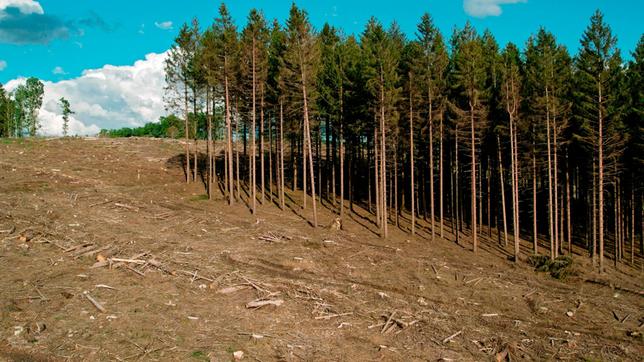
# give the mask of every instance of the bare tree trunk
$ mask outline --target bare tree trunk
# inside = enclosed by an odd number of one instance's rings
[[[567,208],[566,206],[567,214],[566,218],[567,222],[567,230],[568,248],[568,252],[571,257],[573,257],[572,244],[572,240],[571,217],[571,208],[570,185],[570,173],[569,171],[570,165],[568,157],[568,153],[566,150],[566,200]]]
[[[384,87],[383,72],[381,68],[380,72],[381,92],[381,102],[380,106],[381,118],[380,120],[381,124],[381,145],[381,170],[382,184],[381,191],[382,195],[381,199],[382,205],[383,231],[383,237],[387,239],[388,231],[388,215],[387,211],[386,198],[387,183],[386,178],[386,143],[385,132],[386,122],[385,124]]]
[[[184,100],[185,112],[184,110],[185,118],[185,134],[184,132],[185,140],[185,165],[186,183],[190,183],[190,162],[189,139],[189,119],[188,96],[188,90],[187,81],[184,80]]]
[[[533,216],[533,242],[534,254],[537,255],[538,253],[538,237],[537,214],[537,177],[536,156],[535,143],[533,140],[532,151],[532,178],[533,208],[532,212]]]
[[[444,199],[443,175],[444,171],[443,160],[443,116],[441,112],[440,119],[439,151],[439,212],[440,218],[439,222],[440,234],[440,238],[444,239],[443,227]]]
[[[499,167],[500,184],[501,194],[502,211],[503,221],[503,228],[504,242],[504,246],[507,246],[508,242],[507,235],[507,218],[506,211],[505,190],[503,172],[502,154],[501,149],[500,139],[497,133],[497,144]]]
[[[460,209],[463,209],[460,207],[459,188],[459,173],[458,150],[458,131],[458,122],[455,128],[455,166],[453,171],[455,180],[455,203],[456,226],[456,230],[455,234],[456,238],[456,243],[459,244],[460,238],[460,228],[461,224]]]
[[[593,161],[593,174],[592,172],[593,180],[593,192],[592,201],[593,205],[592,212],[592,240],[592,258],[593,266],[597,265],[596,264],[597,258],[597,200],[597,184],[596,169],[597,167],[595,158]]]
[[[630,234],[631,258],[631,265],[634,265],[635,246],[635,238],[636,240],[635,231],[635,207],[636,209],[635,200],[635,191],[633,179],[633,174],[631,174],[631,200],[630,204],[631,212],[631,230]]]
[[[250,154],[251,162],[250,166],[251,192],[250,192],[252,200],[251,207],[253,214],[256,214],[256,166],[256,62],[256,53],[255,40],[253,37],[252,60],[252,108],[252,115],[251,138],[251,150]]]
[[[491,191],[491,168],[490,157],[488,154],[487,161],[486,177],[487,193],[486,192],[487,200],[487,218],[488,232],[488,236],[491,240],[492,236],[491,217],[491,195],[490,197]]]
[[[603,126],[602,103],[603,102],[602,95],[602,90],[601,83],[598,82],[598,143],[599,152],[598,157],[598,210],[599,218],[598,222],[599,244],[599,257],[600,273],[604,273],[604,216],[603,209],[604,205],[603,188],[604,169],[603,162]]]
[[[416,195],[415,188],[415,183],[414,170],[415,166],[414,157],[414,137],[413,114],[413,101],[411,92],[412,80],[412,75],[410,72],[409,77],[410,92],[409,103],[410,139],[410,165],[411,187],[411,234],[415,236],[415,216],[415,199]],[[441,221],[441,227],[442,225],[442,219]]]
[[[224,78],[225,96],[225,107],[227,150],[226,154],[228,163],[227,167],[227,172],[228,176],[227,181],[229,192],[229,203],[231,206],[234,202],[233,193],[233,162],[232,155],[233,151],[232,146],[232,131],[231,122],[230,101],[228,79],[228,74],[225,74]],[[223,60],[226,64],[228,60],[226,56]],[[239,172],[237,172],[237,178],[239,181]],[[223,66],[227,69],[227,64]],[[238,152],[237,155],[238,158]],[[239,190],[239,184],[238,187]]]
[[[340,88],[340,109],[339,142],[340,173],[340,214],[341,226],[343,225],[344,219],[344,188],[344,149],[343,147],[344,143],[343,124],[344,120],[343,113],[343,89],[341,83]],[[335,178],[334,180],[334,200],[335,198]]]
[[[273,157],[273,142],[272,121],[272,117],[269,117],[268,122],[269,149],[268,152],[268,173],[269,177],[268,188],[269,199],[271,204],[273,203],[273,195],[272,191],[273,181],[273,165],[272,161]]]
[[[548,221],[549,227],[550,249],[550,256],[553,260],[556,256],[556,246],[554,236],[554,225],[555,221],[553,217],[553,197],[552,182],[553,178],[552,173],[551,148],[550,123],[549,93],[548,86],[545,88],[546,96],[546,109],[547,107],[546,116],[547,142],[547,151],[548,173]]]
[[[236,101],[235,110],[235,132],[237,135],[237,140],[235,145],[236,161],[236,175],[237,197],[237,201],[241,201],[240,173],[240,155],[239,144],[240,140],[239,127],[239,116],[237,103]],[[237,97],[236,100],[237,102]]]
[[[379,161],[378,140],[378,133],[377,127],[374,127],[374,167],[375,184],[374,182],[375,193],[376,215],[378,229],[382,233],[382,208],[380,186],[381,182],[380,173]]]
[[[285,184],[284,161],[284,145],[283,122],[283,102],[280,98],[280,162],[280,167],[279,165],[280,171],[280,206],[283,211],[285,208]]]
[[[208,126],[208,143],[207,147],[208,161],[208,175],[207,180],[208,184],[207,191],[209,200],[213,199],[212,198],[212,188],[213,182],[212,178],[213,174],[213,165],[212,134],[212,118],[210,110],[210,87],[207,87],[206,92],[206,115]]]
[[[265,201],[265,157],[264,130],[264,85],[262,82],[260,85],[260,124],[259,145],[260,163],[260,167],[261,199],[260,204],[264,205]]]
[[[512,174],[513,182],[512,180],[513,194],[513,224],[514,238],[515,262],[518,262],[519,258],[520,244],[519,215],[519,207],[518,184],[518,145],[517,140],[516,127],[513,116],[511,116],[510,126],[512,159]]]
[[[306,78],[304,69],[303,67],[304,65],[300,57],[302,85],[304,108],[304,115],[305,137],[306,138],[305,142],[308,147],[307,151],[308,155],[310,171],[310,182],[312,197],[312,204],[314,217],[314,221],[313,226],[317,229],[318,221],[317,216],[315,183],[313,162],[311,146],[310,127],[309,120],[308,105],[306,85]],[[303,179],[306,181],[306,178]]]
[[[302,176],[303,186],[303,209],[306,209],[307,205],[307,154],[308,156],[307,141],[308,137],[306,132],[307,127],[303,120],[302,128],[303,132],[302,137],[303,135],[303,150],[302,165],[303,169],[302,173],[303,177]]]
[[[558,172],[557,142],[556,103],[557,102],[553,102],[553,114],[552,118],[553,140],[553,181],[554,185],[553,189],[554,209],[555,220],[554,224],[555,246],[555,253],[557,257],[560,252],[561,248],[560,237],[559,233],[560,229],[558,225],[559,207],[559,195]]]
[[[478,244],[477,236],[478,238],[477,227],[477,212],[476,197],[477,193],[476,180],[476,160],[475,137],[475,128],[474,105],[470,99],[470,105],[471,145],[471,209],[471,224],[472,232],[473,250],[476,254],[477,250]]]
[[[431,240],[433,243],[435,236],[435,224],[434,201],[434,169],[433,160],[434,162],[433,153],[433,108],[431,90],[429,92],[429,111],[428,115],[429,135],[429,163],[428,161],[429,169],[429,183],[430,191],[429,189],[430,197],[430,210],[431,224],[430,222],[431,230]]]

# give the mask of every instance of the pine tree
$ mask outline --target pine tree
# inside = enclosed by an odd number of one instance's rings
[[[257,113],[257,96],[259,87],[260,108],[259,112],[260,124],[259,140],[261,173],[260,171],[261,191],[261,201],[264,201],[265,186],[264,179],[264,156],[263,133],[264,127],[263,123],[264,117],[264,85],[266,80],[267,70],[267,53],[268,31],[265,20],[262,13],[254,9],[249,12],[247,25],[242,32],[242,42],[243,52],[248,55],[243,64],[247,67],[246,71],[250,74],[252,98],[251,117],[251,133],[250,176],[251,211],[256,214],[257,210],[256,206],[257,198],[256,194],[257,184],[256,180],[257,174],[256,159]]]
[[[178,34],[166,60],[165,66],[166,84],[167,83],[165,100],[167,109],[177,109],[183,107],[184,118],[185,156],[185,166],[186,182],[190,183],[191,174],[190,169],[190,162],[189,139],[190,132],[189,125],[189,111],[191,75],[191,66],[195,57],[196,45],[194,33],[186,23],[184,23]]]
[[[434,173],[435,166],[434,155],[435,122],[437,118],[440,122],[439,128],[442,132],[443,117],[445,110],[446,71],[449,63],[449,59],[442,36],[434,24],[429,14],[425,13],[417,27],[417,36],[422,52],[421,56],[417,59],[416,69],[425,95],[426,112],[429,146],[428,158],[430,197],[431,237],[433,242],[435,234],[435,209],[434,186],[435,182]],[[443,237],[443,191],[441,186],[439,191],[440,203],[440,236]],[[442,185],[443,170],[442,161],[442,135],[439,140],[440,145],[439,170],[440,185]]]
[[[605,235],[604,200],[606,165],[607,160],[613,159],[612,154],[618,151],[614,148],[617,144],[612,138],[617,135],[614,131],[619,127],[615,124],[619,121],[616,112],[617,106],[614,102],[618,92],[618,83],[621,70],[621,60],[620,53],[616,46],[617,40],[612,34],[610,27],[604,23],[602,12],[596,11],[590,20],[590,24],[583,34],[581,41],[581,49],[575,61],[576,73],[576,80],[577,114],[582,124],[580,128],[584,130],[586,138],[596,151],[597,189],[597,210],[598,214],[597,229],[599,249],[599,271],[604,272],[604,239]]]
[[[387,169],[387,130],[397,124],[398,114],[394,107],[399,99],[401,89],[397,87],[399,80],[397,70],[400,55],[394,45],[392,38],[375,18],[371,18],[368,23],[362,35],[361,43],[366,65],[365,70],[366,84],[371,94],[372,106],[375,111],[375,118],[379,120],[377,127],[379,147],[377,157],[380,161],[376,168],[378,197],[376,198],[380,211],[380,218],[381,236],[386,238],[388,234],[387,189],[387,179],[386,175]]]
[[[292,101],[302,107],[303,119],[303,146],[305,158],[308,156],[309,177],[314,219],[313,224],[315,228],[318,224],[317,215],[316,196],[311,137],[310,105],[314,104],[311,99],[315,79],[314,75],[318,56],[316,38],[306,12],[299,9],[293,3],[287,22],[287,46],[284,60],[284,67]],[[306,200],[306,176],[303,180],[305,193],[304,200]]]
[[[233,140],[231,112],[231,82],[234,78],[239,48],[237,31],[233,21],[225,5],[222,3],[219,9],[219,17],[215,19],[213,26],[214,35],[216,37],[215,50],[221,66],[220,81],[223,85],[224,100],[225,112],[224,110],[226,130],[226,150],[225,155],[227,158],[227,183],[229,192],[228,197],[228,201],[231,206],[234,202],[233,169]],[[239,195],[239,175],[237,171],[237,191]],[[239,168],[239,159],[236,164]]]
[[[469,129],[468,135],[470,152],[471,212],[471,222],[473,249],[475,253],[478,247],[477,212],[476,197],[477,193],[476,172],[477,157],[476,157],[479,134],[485,127],[486,109],[483,103],[486,95],[485,80],[486,82],[485,61],[483,55],[483,45],[471,24],[467,23],[463,30],[456,33],[453,39],[453,74],[454,80],[453,85],[457,93],[458,98],[453,101],[454,107],[452,107],[457,116],[457,123]]]

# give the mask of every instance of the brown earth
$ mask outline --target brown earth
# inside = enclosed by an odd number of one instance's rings
[[[641,335],[643,322],[642,261],[638,259],[635,267],[621,265],[599,276],[593,273],[587,256],[580,248],[574,258],[576,274],[562,281],[534,271],[524,260],[516,264],[507,259],[512,250],[498,245],[495,232],[492,238],[484,237],[477,255],[466,240],[463,246],[439,237],[432,243],[424,220],[415,239],[407,233],[409,221],[403,216],[402,230],[390,226],[390,239],[382,240],[363,208],[345,222],[343,231],[310,227],[311,207],[301,210],[301,192],[289,195],[286,212],[267,202],[254,217],[243,202],[227,206],[220,191],[208,202],[202,182],[185,184],[180,163],[183,146],[177,141],[138,139],[74,139],[0,140],[0,360],[194,360],[229,361],[237,351],[243,351],[243,360],[274,361],[456,360],[460,361],[511,360],[643,360],[644,346]],[[134,263],[113,261],[109,266],[92,268],[99,257],[142,260]],[[320,212],[320,225],[332,225],[331,205],[326,201]],[[252,300],[274,303],[258,308],[246,308]],[[106,310],[102,313],[90,302],[88,295]],[[526,256],[531,246],[525,241]]]

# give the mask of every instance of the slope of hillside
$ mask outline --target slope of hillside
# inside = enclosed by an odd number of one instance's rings
[[[524,260],[515,264],[507,258],[511,251],[498,245],[496,235],[484,239],[477,255],[466,241],[460,245],[448,240],[430,241],[424,221],[416,238],[407,234],[404,215],[400,230],[392,226],[387,241],[380,238],[367,212],[359,207],[346,221],[342,232],[329,228],[335,217],[330,204],[324,202],[317,230],[309,226],[312,210],[301,208],[301,192],[289,193],[285,212],[269,202],[251,216],[246,205],[247,194],[242,191],[243,201],[228,207],[219,190],[212,201],[206,199],[202,182],[185,184],[180,163],[183,147],[178,141],[143,139],[77,139],[0,140],[0,360],[231,360],[237,357],[252,361],[357,360],[640,360],[644,350],[641,332],[644,324],[641,261],[634,268],[621,265],[601,276],[590,273],[587,256],[574,256],[575,274],[562,281],[535,271]]]

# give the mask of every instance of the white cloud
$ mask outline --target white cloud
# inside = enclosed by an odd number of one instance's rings
[[[469,15],[476,17],[498,16],[501,15],[502,11],[501,5],[521,3],[527,2],[527,0],[464,0],[463,5],[465,12]]]
[[[7,62],[3,60],[0,60],[0,71],[2,71],[7,68]]]
[[[53,74],[58,75],[62,75],[67,74],[62,67],[58,66],[56,66],[52,71]]]
[[[44,14],[43,8],[38,1],[30,0],[0,0],[0,19],[6,15],[5,9],[10,7],[12,8],[16,8],[23,14]]]
[[[164,21],[162,22],[155,22],[154,25],[158,28],[164,30],[171,30],[173,27],[173,22],[171,21]]]
[[[98,133],[101,128],[139,127],[148,122],[158,121],[159,117],[166,114],[163,99],[165,80],[164,66],[167,53],[150,53],[142,60],[136,61],[133,65],[125,66],[106,65],[98,69],[85,70],[80,77],[56,82],[44,81],[45,93],[39,117],[42,127],[39,133],[45,135],[62,135],[62,120],[59,103],[59,98],[64,97],[69,101],[74,112],[70,120],[70,134],[89,135]],[[20,84],[24,84],[25,78],[10,80],[4,87],[11,92]]]

